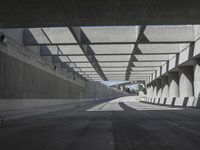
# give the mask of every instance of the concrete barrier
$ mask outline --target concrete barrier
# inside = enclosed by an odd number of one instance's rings
[[[90,102],[92,102],[92,99],[86,99],[82,100],[78,99],[0,99],[0,111],[6,111],[22,109],[32,108],[43,107],[49,107],[58,105],[75,104]]]
[[[185,107],[193,107],[200,108],[200,98],[194,97],[171,97],[173,98],[167,97],[158,98],[152,97],[149,97],[141,99],[142,102],[145,102],[153,104],[162,105],[170,106]]]
[[[38,115],[51,112],[60,111],[68,109],[75,109],[83,106],[93,106],[100,103],[109,101],[113,99],[115,99],[112,97],[108,98],[108,97],[103,99],[99,98],[93,99],[94,98],[82,99],[0,99],[0,123],[7,121],[19,119],[26,117],[37,115]],[[115,98],[119,98],[120,97],[115,97]]]

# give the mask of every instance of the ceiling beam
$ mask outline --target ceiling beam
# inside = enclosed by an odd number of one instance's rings
[[[147,25],[142,25],[144,26],[139,26],[139,32],[138,37],[135,44],[134,48],[132,52],[132,54],[130,58],[129,63],[127,67],[125,78],[125,80],[129,80],[130,74],[132,63],[134,59],[134,54],[138,46],[138,45],[142,39],[142,37],[143,37],[146,26]]]
[[[94,51],[92,49],[89,45],[84,45],[80,42],[84,40],[85,41],[89,41],[89,40],[83,32],[81,28],[79,27],[69,27],[69,29],[76,40],[78,44],[87,58],[88,60],[99,75],[102,79],[106,81],[108,80],[104,73],[103,72],[99,64],[98,63],[98,62],[94,55]]]
[[[60,54],[62,53],[58,54],[45,53],[44,52],[42,56],[53,56],[51,55],[56,56],[86,56],[83,54]],[[114,54],[96,54],[94,55],[96,56],[110,55],[112,56],[115,55],[131,55],[127,53],[122,53],[118,54],[114,53],[116,54],[112,53]],[[93,55],[95,54],[92,54],[89,55]],[[40,46],[43,47],[45,46]]]
[[[74,73],[72,74],[79,76],[77,77],[85,78],[83,79],[88,80],[73,69],[75,68],[71,68],[67,63],[63,63],[58,56],[55,56],[51,55],[52,59],[52,62],[53,64],[60,63],[60,66],[63,68],[67,68],[68,71]],[[49,49],[45,46],[40,46],[40,55],[43,56],[48,54],[51,53]],[[43,29],[41,27],[41,30],[42,32],[49,42],[49,43],[53,43],[51,41]],[[62,53],[62,52],[58,46],[59,45],[56,45],[58,53]],[[23,31],[23,35],[26,31],[26,30],[25,28]],[[23,41],[24,43],[24,38]]]
[[[68,45],[80,45],[77,43],[51,43],[53,42],[47,43],[38,43],[35,38],[29,30],[28,28],[25,28],[23,32],[23,44],[26,46],[51,46]],[[134,42],[90,42],[89,40],[85,40],[84,37],[81,36],[80,38],[80,42],[79,43],[83,45],[107,45],[112,44],[112,45],[116,44],[114,45],[125,44],[123,45],[130,44],[136,44],[137,42],[138,41]],[[193,41],[154,41],[142,40],[141,39],[140,44],[174,44],[189,43]],[[49,39],[48,36],[47,37],[46,35],[47,39]],[[46,33],[44,32],[43,32],[44,34]]]
[[[162,66],[164,61],[152,62],[154,61],[134,61],[136,62],[132,62],[133,66],[142,67],[161,67]]]

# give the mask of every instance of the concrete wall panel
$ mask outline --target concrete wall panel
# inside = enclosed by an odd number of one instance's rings
[[[173,58],[169,60],[169,66],[168,70],[170,70],[176,67],[176,57],[173,57]]]
[[[84,88],[70,83],[67,81],[65,81],[54,75],[49,74],[39,69],[18,60],[12,57],[0,52],[0,73],[1,77],[0,88],[0,98],[5,99],[3,98],[25,99],[30,98],[28,99],[35,98],[46,98],[44,99],[51,98],[51,99],[58,98],[56,99],[65,98],[80,98],[82,92],[83,94],[84,92]]]

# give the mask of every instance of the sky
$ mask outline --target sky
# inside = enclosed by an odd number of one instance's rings
[[[129,81],[116,81],[112,80],[114,81],[102,81],[101,83],[105,84],[105,85],[109,86],[122,83],[131,82]]]
[[[129,81],[102,81],[100,82],[108,86],[109,86],[122,83],[131,82]],[[131,84],[133,85],[128,85],[128,88],[133,89],[138,89],[138,85],[136,84]]]

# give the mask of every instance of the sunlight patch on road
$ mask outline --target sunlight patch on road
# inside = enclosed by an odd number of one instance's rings
[[[87,110],[88,111],[123,111],[123,110],[119,105],[118,103],[111,103],[107,102],[107,103],[100,104]]]
[[[162,106],[152,105],[140,103],[131,103],[125,102],[125,106],[126,105],[134,109],[139,110],[182,110],[182,108],[172,107]]]
[[[159,110],[157,111],[168,110],[182,110],[182,108],[173,107],[167,106],[162,106],[147,104],[139,102],[136,97],[133,97],[129,96],[127,97],[123,97],[115,99],[111,101],[102,103],[98,105],[88,109],[85,111],[132,111],[130,110],[137,111],[144,111],[142,110],[152,111],[150,110],[154,111]]]

